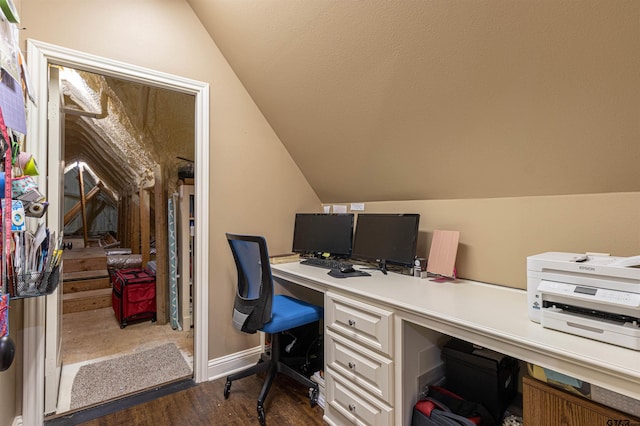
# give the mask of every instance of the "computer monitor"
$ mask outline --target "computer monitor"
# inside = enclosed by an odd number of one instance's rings
[[[418,236],[419,214],[359,214],[357,218],[352,258],[378,262],[379,269],[386,273],[386,263],[410,267],[414,264]]]
[[[354,224],[354,214],[349,214],[296,213],[295,220],[293,243],[293,252],[305,255],[317,256],[321,256],[325,253],[329,253],[332,257],[339,258],[348,258],[351,256]]]

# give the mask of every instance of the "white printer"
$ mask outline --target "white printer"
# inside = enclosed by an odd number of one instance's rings
[[[527,289],[529,318],[545,327],[633,349],[640,350],[640,267],[640,256],[629,258],[557,252],[549,252],[527,257]]]

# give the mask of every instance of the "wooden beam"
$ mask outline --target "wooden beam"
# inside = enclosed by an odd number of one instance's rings
[[[121,243],[121,247],[128,247],[126,237],[126,215],[126,209],[127,199],[126,194],[121,194],[118,205],[118,223],[117,238]]]
[[[123,233],[119,238],[123,243],[123,247],[127,248],[131,248],[130,229],[131,225],[130,221],[131,199],[131,195],[127,192],[123,198],[123,213],[122,222],[123,226],[122,229]]]
[[[142,267],[146,267],[147,263],[150,259],[150,201],[149,190],[142,188],[139,190],[140,208],[139,212],[140,216],[140,224],[141,246]]]
[[[131,220],[130,223],[131,225],[129,233],[130,237],[132,253],[135,254],[140,254],[140,207],[139,198],[133,194],[131,195],[130,216]]]
[[[86,213],[86,202],[84,190],[83,172],[84,168],[81,164],[78,168],[79,173],[78,177],[79,181],[79,186],[81,198],[80,197],[83,228],[84,247],[88,247],[88,233]]]
[[[168,320],[168,219],[167,217],[168,213],[166,190],[163,171],[160,166],[157,166],[154,173],[155,181],[154,195],[155,209],[155,231],[156,253],[156,288],[157,310],[157,320],[158,324],[166,324]]]
[[[65,226],[73,220],[80,212],[82,208],[82,202],[80,201],[74,205],[64,216],[64,224]],[[99,193],[102,187],[102,183],[99,183],[89,191],[84,198],[85,198],[85,202],[91,201],[90,200]],[[79,198],[82,200],[82,196]]]

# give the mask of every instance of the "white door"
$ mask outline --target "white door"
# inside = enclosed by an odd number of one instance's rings
[[[50,207],[47,213],[47,225],[52,235],[60,236],[63,231],[62,223],[64,203],[63,197],[64,161],[63,145],[64,135],[64,116],[62,108],[59,73],[59,68],[49,65],[48,136],[47,171],[50,178],[47,184],[47,197],[50,202]],[[62,347],[61,331],[62,321],[62,275],[63,264],[60,270],[60,282],[57,289],[46,298],[45,376],[45,393],[44,414],[55,413],[57,409],[58,395],[62,363],[61,351]]]

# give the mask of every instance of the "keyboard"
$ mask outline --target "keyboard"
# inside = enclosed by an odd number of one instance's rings
[[[304,260],[300,262],[301,264],[319,267],[327,269],[335,269],[348,268],[353,267],[353,264],[343,261],[333,259],[315,258],[310,258]]]

